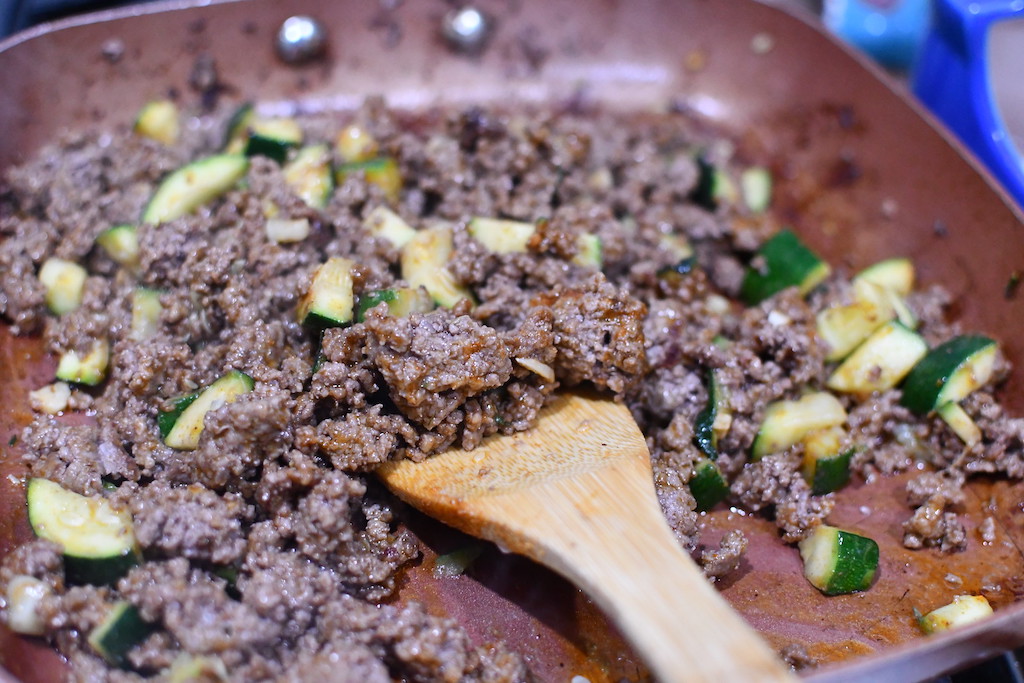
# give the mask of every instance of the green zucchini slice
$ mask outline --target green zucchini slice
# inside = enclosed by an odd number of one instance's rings
[[[299,197],[310,207],[321,209],[326,206],[334,189],[334,180],[331,168],[331,160],[329,148],[323,144],[305,147],[299,150],[294,159],[284,166],[282,173],[286,182]]]
[[[107,500],[99,496],[86,497],[66,489],[54,482],[39,477],[28,480],[26,491],[29,523],[37,536],[61,545],[64,558],[65,573],[70,583],[103,585],[114,582],[139,561],[131,516],[127,511],[114,509]]]
[[[253,379],[240,371],[232,370],[205,388],[177,399],[173,403],[172,409],[158,415],[158,427],[166,445],[177,450],[193,450],[197,448],[201,434],[204,428],[204,418],[208,412],[235,400],[240,396],[251,391],[254,386]]]
[[[855,450],[846,444],[846,432],[842,427],[836,426],[807,434],[802,441],[805,449],[802,470],[803,476],[810,486],[814,495],[821,495],[838,490],[847,484],[850,478],[850,462]]]
[[[740,188],[744,202],[749,210],[757,215],[764,212],[770,207],[772,191],[772,177],[770,171],[764,167],[755,166],[745,169],[740,175]]]
[[[382,189],[389,200],[396,201],[403,184],[400,170],[396,161],[390,157],[378,157],[368,160],[347,162],[338,166],[336,170],[336,180],[340,185],[350,174],[362,172],[367,182],[376,185]]]
[[[811,584],[827,595],[838,595],[867,590],[875,577],[879,560],[878,544],[872,539],[827,525],[819,525],[799,545],[799,551],[804,564],[804,575]]]
[[[861,281],[867,281],[885,289],[891,290],[903,297],[907,296],[912,292],[915,279],[915,269],[911,260],[907,258],[891,258],[876,263],[864,269],[854,278],[854,282]]]
[[[356,322],[362,322],[367,311],[382,303],[387,305],[389,315],[396,317],[404,317],[414,313],[424,313],[435,309],[435,303],[424,288],[401,287],[389,289],[377,290],[366,293],[359,298],[356,313]]]
[[[739,191],[731,176],[723,169],[711,163],[702,153],[697,156],[698,178],[696,185],[689,198],[699,205],[711,211],[715,210],[721,203],[732,204],[736,202],[739,197]]]
[[[924,415],[944,404],[959,401],[991,380],[994,370],[998,347],[994,340],[980,335],[962,335],[953,338],[931,350],[910,372],[903,385],[902,405],[920,415]]]
[[[168,146],[174,145],[177,141],[180,133],[179,114],[177,105],[171,100],[162,99],[148,102],[141,109],[134,123],[134,132]]]
[[[402,249],[416,234],[416,230],[397,214],[389,208],[383,206],[379,206],[374,209],[364,218],[363,226],[372,236],[387,240],[397,249]]]
[[[702,458],[695,466],[693,475],[689,482],[689,486],[696,503],[696,510],[700,512],[708,510],[726,498],[729,492],[729,486],[717,464],[706,458]]]
[[[403,278],[413,287],[424,287],[438,305],[450,308],[463,299],[467,299],[475,303],[472,293],[465,287],[456,281],[446,265],[454,249],[452,230],[445,226],[436,226],[418,232],[405,244],[401,256],[401,269]]]
[[[957,402],[949,402],[937,407],[936,412],[967,446],[972,446],[982,440],[982,433],[979,427]]]
[[[536,232],[536,225],[532,223],[519,221],[480,217],[475,217],[468,223],[468,231],[470,235],[480,242],[490,251],[501,254],[516,253],[523,253],[527,251],[530,240]]]
[[[129,668],[128,652],[143,641],[155,630],[155,626],[145,621],[135,606],[126,601],[116,602],[103,620],[93,630],[87,638],[89,645],[111,665],[121,668]]]
[[[231,116],[226,125],[222,150],[229,154],[241,154],[245,149],[249,128],[255,117],[255,109],[252,103],[246,102],[240,105]]]
[[[96,243],[103,248],[111,259],[122,266],[133,268],[138,265],[139,255],[139,246],[136,226],[124,224],[112,227],[99,234],[96,239]]]
[[[769,404],[752,447],[752,458],[757,460],[769,454],[780,452],[803,440],[811,432],[841,425],[846,421],[847,415],[842,405],[836,397],[826,392],[814,392],[806,395],[797,400],[781,400]]]
[[[233,154],[222,154],[203,158],[188,164],[169,174],[161,183],[145,209],[142,218],[145,223],[157,224],[170,221],[190,213],[206,203],[230,190],[247,173],[249,162],[245,156]]]
[[[38,278],[45,288],[45,301],[51,312],[60,315],[73,311],[81,305],[87,273],[86,269],[76,263],[55,257],[51,257],[44,262],[38,273]]]
[[[162,312],[161,291],[142,287],[137,287],[133,293],[132,298],[132,316],[130,338],[135,341],[143,341],[156,335],[159,331]]]
[[[83,356],[76,351],[70,350],[63,353],[59,360],[56,372],[56,378],[64,381],[91,386],[99,385],[105,379],[109,361],[109,342],[105,339],[95,339],[88,353]]]
[[[755,305],[788,287],[798,287],[800,294],[805,295],[829,276],[831,272],[831,267],[806,246],[791,230],[784,229],[763,243],[755,258],[763,262],[756,267],[748,267],[740,291],[741,298],[749,305]]]
[[[993,614],[993,610],[987,599],[981,595],[956,595],[951,603],[936,609],[918,619],[919,626],[925,634],[930,634],[944,631],[981,620]]]
[[[877,330],[840,364],[826,382],[828,388],[839,392],[863,395],[886,390],[895,387],[928,352],[926,343],[920,335],[894,320],[887,323]]]
[[[588,233],[584,233],[578,236],[577,245],[578,251],[572,259],[572,263],[580,266],[594,268],[600,270],[603,265],[603,246],[600,237],[594,234]]]
[[[711,460],[715,460],[718,456],[717,445],[719,440],[728,430],[731,425],[731,415],[728,397],[718,373],[715,369],[710,369],[707,374],[707,386],[708,398],[705,406],[697,416],[694,427],[694,437],[696,446]]]
[[[819,313],[816,319],[816,327],[819,337],[825,341],[829,348],[826,360],[831,361],[841,360],[852,352],[878,328],[896,317],[896,310],[890,297],[878,285],[866,280],[855,280],[853,284],[854,301],[850,304],[831,307]]]
[[[248,126],[248,134],[244,150],[245,157],[266,156],[280,164],[284,163],[291,148],[301,145],[303,140],[303,131],[299,125],[294,119],[286,118],[276,118],[272,119],[253,119]]]
[[[332,257],[318,267],[314,274],[309,288],[299,302],[298,309],[298,319],[300,323],[323,327],[336,327],[348,325],[353,321],[354,303],[353,260],[341,257]]]

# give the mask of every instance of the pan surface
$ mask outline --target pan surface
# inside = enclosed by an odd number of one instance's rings
[[[996,335],[1013,364],[1024,362],[1024,307],[1006,285],[1024,266],[1022,219],[972,162],[883,76],[816,29],[778,9],[746,0],[544,0],[498,0],[478,4],[497,20],[491,42],[478,56],[452,52],[439,36],[439,21],[450,6],[441,0],[400,3],[345,0],[206,2],[199,0],[115,11],[34,30],[0,43],[0,168],[16,163],[66,129],[127,124],[146,100],[188,88],[189,72],[199,54],[215,60],[226,99],[277,102],[283,110],[349,109],[371,95],[383,95],[393,107],[586,100],[623,110],[684,108],[734,133],[747,154],[771,166],[777,183],[773,209],[779,220],[792,225],[834,265],[854,269],[895,254],[913,258],[923,284],[943,284],[955,295],[954,311],[966,328]],[[903,495],[905,477],[849,487],[840,494],[831,522],[868,531],[879,541],[883,558],[878,583],[867,593],[826,599],[802,580],[798,554],[778,541],[772,523],[720,509],[704,517],[708,541],[734,525],[747,531],[752,544],[742,568],[721,585],[725,596],[779,649],[798,642],[826,666],[811,678],[834,680],[920,680],[1024,643],[1024,606],[1015,603],[1023,587],[1024,485],[984,480],[973,481],[966,513],[970,548],[955,556],[903,549],[901,523],[910,513]],[[477,640],[500,635],[527,656],[541,680],[568,680],[576,673],[594,681],[644,678],[643,667],[585,597],[561,579],[525,561],[488,549],[468,576],[436,581],[430,577],[431,558],[470,541],[415,515],[409,523],[421,540],[426,559],[408,574],[401,599],[421,599],[433,610],[458,618]],[[25,393],[49,381],[53,367],[36,340],[15,338],[0,328],[0,444],[4,477],[0,479],[0,554],[28,537],[16,448],[7,445],[29,419]],[[993,620],[938,637],[922,639],[912,617],[913,606],[930,609],[966,592],[985,592],[998,611]],[[324,22],[332,34],[326,59],[299,67],[284,66],[273,53],[273,35],[287,15],[310,14]],[[0,632],[0,663],[22,680],[57,680],[61,664],[45,645]],[[1024,413],[1020,372],[1012,374],[1002,397],[1012,413]],[[973,530],[989,514],[998,522],[997,541],[984,546]]]

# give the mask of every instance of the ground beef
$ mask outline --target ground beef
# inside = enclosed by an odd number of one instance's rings
[[[706,575],[715,580],[727,575],[737,568],[748,544],[747,539],[741,531],[734,529],[727,532],[721,541],[718,548],[705,549],[701,552],[700,561]]]

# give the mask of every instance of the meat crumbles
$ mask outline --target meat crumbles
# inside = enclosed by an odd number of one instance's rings
[[[49,639],[67,658],[77,680],[137,681],[185,668],[216,681],[531,681],[526,658],[500,643],[474,643],[460,625],[417,604],[394,601],[403,571],[421,556],[417,541],[401,524],[394,501],[371,476],[376,465],[399,458],[421,460],[450,447],[475,448],[488,436],[528,430],[556,390],[596,389],[628,405],[649,444],[657,497],[676,538],[714,581],[738,570],[749,540],[733,528],[714,544],[700,541],[702,509],[720,503],[774,519],[780,542],[795,544],[829,519],[836,497],[807,474],[809,444],[799,438],[754,456],[769,406],[826,390],[836,364],[818,326],[822,311],[854,301],[849,274],[835,271],[809,293],[790,286],[752,303],[742,301],[748,267],[767,268],[757,249],[780,227],[737,195],[708,195],[708,149],[716,171],[734,175],[752,162],[685,113],[628,116],[578,107],[564,111],[445,110],[400,113],[374,98],[357,111],[299,117],[303,145],[284,149],[284,163],[254,152],[237,178],[207,200],[169,217],[139,220],[169,172],[222,152],[230,108],[216,107],[216,74],[195,87],[207,94],[172,145],[128,129],[67,134],[0,179],[0,315],[16,334],[36,334],[64,366],[64,384],[32,395],[34,414],[19,443],[30,474],[109,505],[130,520],[137,559],[100,582],[82,582],[66,565],[61,546],[40,538],[11,551],[0,566],[3,617],[12,622],[14,586],[29,585],[37,597],[21,627]],[[836,392],[852,474],[865,480],[921,468],[908,485],[904,545],[949,553],[995,538],[991,519],[970,539],[961,518],[966,480],[979,473],[1024,477],[1024,421],[1008,417],[990,392],[1009,369],[999,356],[990,379],[960,403],[981,436],[969,443],[943,419],[908,410],[898,387],[863,393]],[[944,315],[950,298],[938,288],[905,297],[920,334],[933,347],[960,332]],[[117,609],[132,609],[145,628],[120,661],[107,661],[88,636]],[[83,280],[74,305],[57,315],[41,270],[56,258],[80,268]],[[308,320],[299,318],[328,262],[347,264],[337,295]],[[722,477],[720,496],[708,503],[693,485],[712,466]],[[332,144],[341,130],[365,141],[366,159]],[[128,226],[134,240],[120,251],[107,244],[113,226]],[[507,222],[491,240],[471,228],[478,217]],[[323,166],[296,172],[299,155],[317,145]],[[815,664],[803,648],[789,647],[785,658],[800,668]],[[439,250],[408,255],[427,230]],[[236,381],[228,394],[206,394],[226,378]],[[316,188],[301,184],[320,168]]]

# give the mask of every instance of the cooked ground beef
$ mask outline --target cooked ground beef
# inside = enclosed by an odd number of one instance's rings
[[[40,578],[47,588],[38,608],[47,636],[69,659],[76,679],[134,681],[174,667],[183,653],[233,680],[530,681],[524,659],[499,644],[473,644],[461,627],[418,606],[384,603],[419,552],[415,539],[398,525],[390,498],[367,476],[378,464],[396,458],[422,459],[451,446],[474,448],[487,436],[528,430],[556,388],[593,386],[627,403],[648,439],[658,499],[677,538],[713,580],[737,569],[748,542],[739,531],[728,532],[717,547],[702,546],[691,480],[707,455],[697,444],[694,424],[709,402],[708,373],[714,371],[725,397],[717,433],[717,465],[730,483],[729,503],[774,518],[784,542],[796,542],[830,515],[833,494],[815,495],[802,472],[802,443],[751,462],[749,454],[769,404],[823,388],[831,370],[815,319],[829,305],[850,301],[850,282],[839,272],[806,298],[791,287],[752,307],[736,301],[752,253],[777,226],[737,201],[699,202],[703,170],[693,153],[712,144],[706,129],[685,115],[470,111],[393,112],[374,99],[357,112],[301,119],[308,141],[329,142],[343,125],[358,125],[396,165],[401,185],[397,194],[364,171],[345,173],[322,210],[306,204],[277,162],[253,157],[243,183],[182,218],[137,226],[138,263],[118,264],[95,240],[109,226],[135,222],[163,176],[187,162],[220,149],[226,111],[204,115],[169,147],[128,131],[67,135],[0,180],[0,315],[19,333],[40,333],[53,354],[87,353],[98,339],[109,343],[111,361],[100,388],[76,387],[67,402],[76,419],[39,410],[21,442],[31,474],[130,511],[142,561],[110,586],[66,585],[60,547],[40,539],[11,552],[0,569],[0,595],[16,576]],[[1024,477],[1024,421],[1008,418],[984,388],[962,402],[985,438],[967,450],[942,420],[918,417],[899,405],[899,390],[843,399],[855,472],[870,480],[926,462],[935,467],[909,483],[905,545],[955,551],[970,542],[957,515],[966,476],[982,471]],[[475,299],[399,317],[377,304],[352,324],[320,330],[300,324],[295,313],[319,266],[331,256],[352,259],[353,298],[404,285],[400,246],[369,232],[363,220],[384,205],[417,231],[443,225],[454,236],[446,273]],[[168,447],[157,420],[183,396],[208,386],[233,369],[253,379],[253,390],[210,407],[194,450]],[[128,601],[155,630],[130,650],[126,671],[107,666],[85,639],[118,601]],[[60,317],[48,314],[38,269],[51,256],[73,261],[88,269],[81,305]],[[524,249],[493,253],[467,229],[473,216],[513,219],[535,225]],[[910,296],[924,338],[935,344],[957,332],[943,317],[948,298],[940,289]],[[149,337],[132,332],[133,301],[139,286],[159,291],[160,314]],[[279,243],[267,237],[269,218],[307,221],[307,238]],[[197,89],[217,93],[216,77],[199,72]],[[790,662],[810,665],[806,652],[788,649]],[[584,245],[600,246],[597,262]],[[720,160],[732,172],[738,159]]]

